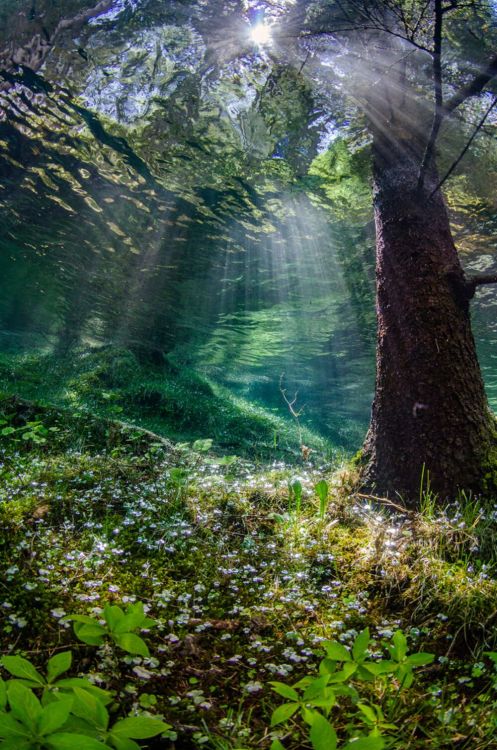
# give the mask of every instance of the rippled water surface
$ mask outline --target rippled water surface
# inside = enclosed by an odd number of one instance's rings
[[[219,16],[219,3],[124,1],[104,3],[107,10],[82,22],[79,15],[92,3],[4,2],[0,17],[0,149],[2,233],[0,239],[0,347],[51,348],[62,353],[79,346],[112,344],[165,355],[199,370],[250,399],[275,409],[281,407],[280,378],[306,408],[306,420],[326,435],[345,423],[359,434],[367,424],[374,378],[374,264],[368,145],[362,133],[348,130],[347,112],[333,113],[330,92],[318,87],[310,62],[304,70],[305,50],[289,46],[279,60],[251,43],[248,32],[258,7],[247,2],[245,16],[229,11]],[[455,187],[451,199],[455,232],[470,268],[495,269],[494,206],[486,195],[471,212]],[[492,406],[497,407],[497,295],[487,288],[475,302],[475,327]],[[272,13],[283,13],[286,3],[274,3]]]

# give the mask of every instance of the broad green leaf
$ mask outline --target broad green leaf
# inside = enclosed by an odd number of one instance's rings
[[[323,695],[324,688],[328,685],[329,679],[329,675],[325,675],[313,680],[306,689],[304,693],[303,698],[306,702],[312,702],[314,698],[315,700]]]
[[[38,733],[42,736],[54,733],[64,725],[68,718],[73,704],[73,698],[65,697],[55,702],[51,703],[44,707],[41,714],[38,718],[37,725]]]
[[[112,737],[136,739],[147,739],[162,733],[171,728],[170,725],[158,719],[142,716],[137,717],[129,717],[117,722],[112,728],[110,733]]]
[[[4,710],[7,704],[7,698],[6,685],[5,681],[1,678],[0,679],[0,711]]]
[[[323,690],[321,696],[312,700],[312,706],[323,709],[326,714],[328,714],[331,708],[335,705],[336,701],[336,696],[335,691],[333,687],[328,687]]]
[[[1,660],[2,666],[13,676],[33,681],[34,682],[39,685],[45,685],[45,680],[43,677],[27,659],[19,656],[4,656]]]
[[[330,641],[323,644],[329,659],[337,661],[351,661],[350,651],[344,646],[336,641]]]
[[[86,615],[70,615],[62,618],[61,622],[72,622],[89,624],[93,624],[97,622],[94,617]]]
[[[412,666],[422,666],[433,663],[435,657],[434,654],[427,653],[423,652],[417,652],[419,653],[412,654],[407,657],[407,662]]]
[[[114,637],[115,642],[125,651],[134,655],[138,655],[146,657],[150,655],[146,643],[137,635],[133,633],[124,633],[120,635],[116,634]]]
[[[275,726],[286,721],[293,716],[299,707],[299,704],[295,702],[287,703],[280,706],[273,712],[271,719],[271,726]]]
[[[33,746],[30,740],[23,740],[17,737],[15,738],[5,739],[0,742],[0,746],[1,750],[33,750]]]
[[[199,440],[193,441],[192,448],[194,451],[203,452],[209,451],[213,443],[213,439],[203,439]]]
[[[364,670],[365,669],[373,675],[376,676],[395,672],[398,668],[398,663],[390,660],[383,660],[378,662],[363,662],[361,666]]]
[[[357,706],[360,711],[364,715],[365,719],[368,723],[375,724],[377,720],[377,717],[374,709],[367,705],[368,704],[358,703]]]
[[[109,720],[109,716],[104,704],[86,690],[76,687],[73,689],[74,695],[74,701],[72,709],[72,713],[76,716],[83,719],[88,722],[99,730],[103,731],[107,730]]]
[[[283,697],[288,699],[292,701],[299,701],[299,695],[295,689],[283,683],[275,681],[272,681],[269,683],[272,687],[273,691]]]
[[[99,625],[99,624],[95,622],[90,624],[78,623],[74,623],[74,631],[77,638],[88,645],[103,645],[105,636],[107,633],[106,629]]]
[[[335,750],[337,745],[337,736],[335,731],[327,719],[320,714],[316,714],[313,719],[310,731],[310,738],[313,750]]]
[[[272,743],[270,747],[270,750],[285,750],[284,746],[283,745],[279,740],[275,739]]]
[[[106,745],[95,739],[86,735],[69,733],[54,733],[44,741],[54,750],[100,750],[107,747]]]
[[[118,624],[124,617],[124,612],[119,606],[115,605],[105,605],[103,615],[110,629],[110,630],[114,630]]]
[[[110,692],[104,690],[93,684],[88,680],[83,678],[66,678],[59,680],[56,684],[57,688],[60,689],[72,690],[75,688],[79,688],[88,692],[95,697],[102,703],[106,705],[112,701],[112,696]]]
[[[57,654],[50,658],[47,664],[47,679],[48,683],[52,683],[58,676],[67,671],[71,667],[72,661],[72,651],[66,651],[61,653]]]
[[[370,736],[358,738],[349,742],[344,746],[343,745],[343,750],[383,750],[385,743],[383,737],[375,737]]]
[[[370,641],[370,635],[369,628],[365,628],[362,632],[359,633],[355,639],[354,643],[352,647],[352,653],[354,660],[358,661],[364,658],[366,652]]]
[[[0,715],[0,738],[25,738],[31,735],[30,731],[23,724],[16,720],[11,713],[2,713]]]
[[[406,656],[407,652],[407,640],[405,635],[401,630],[397,630],[393,635],[392,640],[392,645],[390,649],[391,654],[394,659],[399,662],[403,660]]]
[[[138,628],[143,627],[147,624],[150,625],[156,623],[145,616],[143,604],[142,602],[138,602],[127,609],[125,614],[113,630],[114,633],[119,634],[133,631]]]
[[[343,665],[343,669],[338,672],[329,675],[329,683],[334,684],[338,683],[345,682],[354,674],[358,671],[358,665],[352,662],[348,662]]]
[[[31,731],[35,730],[37,719],[41,715],[42,711],[41,703],[30,689],[17,682],[10,682],[7,687],[8,702],[13,716],[27,726]]]
[[[108,740],[115,749],[116,750],[141,750],[140,746],[133,740],[128,738],[124,738],[116,737],[110,734]]]

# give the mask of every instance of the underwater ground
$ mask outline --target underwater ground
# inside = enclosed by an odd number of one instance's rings
[[[179,443],[127,422],[133,412],[132,385],[121,391],[108,374],[106,357],[87,354],[93,365],[68,378],[64,404],[54,407],[6,393],[13,381],[27,393],[38,384],[19,379],[37,371],[28,358],[3,359],[0,410],[0,579],[2,583],[0,634],[4,678],[22,679],[35,693],[78,692],[94,708],[101,699],[112,724],[127,715],[164,721],[120,738],[95,725],[65,744],[56,730],[40,747],[98,747],[84,743],[104,741],[116,748],[146,747],[231,749],[296,748],[496,748],[497,713],[496,558],[497,509],[465,497],[442,509],[428,491],[423,495],[419,514],[353,492],[354,469],[349,460],[307,434],[312,450],[305,461],[297,452],[298,436],[291,422],[276,430],[274,416],[248,411],[241,403],[224,401],[225,411],[217,410],[215,395],[190,375],[188,397],[181,399],[177,372],[157,394],[151,376],[138,397],[152,399],[148,429],[170,408],[184,430]],[[188,436],[188,413],[179,422],[180,407],[194,398],[198,409],[206,398],[205,433]],[[309,732],[307,711],[313,708],[329,716],[321,736]],[[63,679],[80,678],[80,687],[57,686],[54,668],[69,650]],[[47,667],[52,662],[52,687],[39,684]],[[92,393],[98,408],[90,412],[84,395]],[[104,380],[107,388],[97,396],[96,383]],[[128,621],[121,634],[113,619]],[[102,691],[92,697],[89,683]],[[51,397],[61,384],[53,379]]]

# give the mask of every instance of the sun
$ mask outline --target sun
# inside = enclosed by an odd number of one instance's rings
[[[250,35],[251,39],[255,44],[259,46],[263,46],[271,43],[271,32],[270,28],[266,23],[260,22],[251,28]]]

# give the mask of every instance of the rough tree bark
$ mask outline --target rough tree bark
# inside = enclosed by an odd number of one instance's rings
[[[440,498],[454,498],[459,488],[477,490],[481,488],[482,470],[495,436],[494,421],[487,404],[470,323],[469,302],[475,287],[464,275],[451,234],[447,212],[441,192],[432,193],[440,181],[432,165],[419,188],[419,169],[423,154],[414,146],[417,134],[413,133],[405,140],[392,138],[377,130],[374,140],[374,203],[377,238],[377,366],[376,387],[370,426],[364,446],[365,478],[374,493],[386,495],[400,494],[407,504],[414,505],[420,496],[422,474]]]

